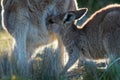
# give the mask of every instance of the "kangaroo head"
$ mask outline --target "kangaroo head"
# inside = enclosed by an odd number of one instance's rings
[[[47,23],[48,23],[49,27],[48,25],[48,30],[49,30],[55,33],[59,33],[61,30],[65,30],[71,27],[72,25],[73,23],[74,25],[75,20],[76,20],[80,19],[78,20],[82,19],[83,15],[84,17],[88,10],[87,8],[81,8],[75,11],[69,11],[65,13],[57,15],[58,16],[50,16]]]

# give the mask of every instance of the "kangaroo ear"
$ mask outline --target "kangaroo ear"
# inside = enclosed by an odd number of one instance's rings
[[[85,17],[86,12],[87,14],[88,9],[86,8],[81,8],[75,11],[70,11],[66,13],[65,14],[63,20],[64,23],[70,23],[77,19],[81,19],[84,15]]]
[[[87,8],[80,8],[76,11],[71,11],[76,15],[75,19],[79,19],[79,20],[84,17],[88,10]]]
[[[75,17],[76,17],[74,13],[70,12],[66,13],[63,19],[63,23],[68,24],[68,23],[72,23],[75,19]]]

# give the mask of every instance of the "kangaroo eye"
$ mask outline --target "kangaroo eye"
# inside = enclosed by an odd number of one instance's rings
[[[56,22],[52,19],[50,19],[49,18],[48,23],[52,24]]]

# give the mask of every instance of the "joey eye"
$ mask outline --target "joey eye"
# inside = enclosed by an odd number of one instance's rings
[[[49,18],[48,23],[52,24],[56,22],[52,19],[50,19]]]

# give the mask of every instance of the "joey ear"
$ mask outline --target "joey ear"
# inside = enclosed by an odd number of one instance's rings
[[[70,11],[66,13],[65,14],[63,20],[64,23],[70,23],[77,19],[81,19],[84,15],[85,17],[86,12],[87,14],[88,9],[86,8],[81,8],[75,11]]]
[[[83,17],[84,17],[88,10],[87,8],[79,8],[79,9],[75,11],[71,11],[76,15],[75,19],[79,19],[79,20]]]
[[[63,23],[68,24],[73,22],[71,21],[74,21],[76,16],[75,15],[74,13],[69,12],[65,14],[63,19]]]

